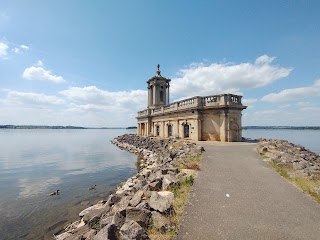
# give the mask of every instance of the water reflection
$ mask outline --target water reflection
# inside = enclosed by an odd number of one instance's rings
[[[41,177],[43,178],[23,178],[18,180],[18,183],[20,188],[19,197],[22,198],[26,198],[34,196],[41,194],[45,194],[49,192],[51,187],[54,185],[58,185],[62,183],[62,182],[61,178],[57,177],[45,178]]]
[[[120,182],[125,180],[136,172],[135,166],[136,158],[133,154],[118,149],[110,143],[111,139],[126,132],[125,130],[0,130],[0,225],[1,239],[19,239],[22,235],[24,239],[51,239],[52,234],[62,228],[64,224],[57,224],[62,222],[76,220],[79,212],[90,205],[106,197]],[[51,192],[58,189],[62,192],[57,196],[47,196]],[[96,191],[89,191],[88,187],[97,184]]]

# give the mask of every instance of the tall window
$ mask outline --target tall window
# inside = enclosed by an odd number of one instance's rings
[[[156,126],[156,136],[159,136],[160,134],[160,126]]]
[[[184,138],[189,138],[190,135],[189,132],[190,131],[189,126],[190,125],[186,124],[184,126]]]
[[[163,102],[164,100],[164,95],[163,91],[160,91],[160,101]]]
[[[168,137],[172,136],[172,125],[168,125]]]

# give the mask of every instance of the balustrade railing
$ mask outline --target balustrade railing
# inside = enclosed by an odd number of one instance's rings
[[[201,108],[205,107],[206,108],[211,106],[232,105],[242,105],[241,100],[242,97],[237,95],[229,94],[223,94],[219,95],[214,95],[202,97],[195,97],[186,99],[152,109],[148,109],[138,112],[138,117],[147,116],[149,115],[165,113],[184,109],[193,108]]]

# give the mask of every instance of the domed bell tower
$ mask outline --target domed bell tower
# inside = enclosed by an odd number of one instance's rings
[[[156,75],[147,81],[148,85],[148,108],[153,108],[169,104],[169,89],[170,85],[169,83],[171,80],[161,76],[160,66],[158,63],[157,68]]]

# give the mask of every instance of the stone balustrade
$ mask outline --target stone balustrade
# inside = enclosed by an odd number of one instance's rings
[[[157,107],[152,109],[148,109],[141,111],[138,112],[138,117],[140,117],[152,115],[156,115],[170,112],[188,109],[197,108],[207,108],[217,106],[224,106],[233,105],[231,106],[237,105],[242,106],[241,100],[242,96],[235,95],[231,94],[222,94],[220,95],[214,95],[202,97],[197,96],[179,101],[166,105]]]

